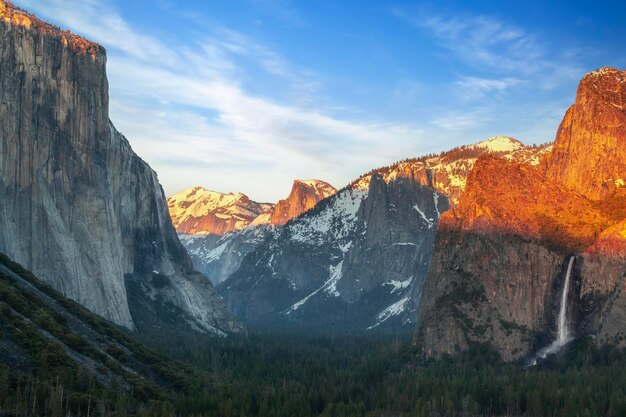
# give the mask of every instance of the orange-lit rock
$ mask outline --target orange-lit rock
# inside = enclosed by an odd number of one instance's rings
[[[586,74],[579,85],[575,102],[567,111],[558,131],[552,152],[544,161],[547,177],[563,184],[592,199],[599,200],[605,198],[618,191],[623,191],[626,184],[626,112],[624,107],[626,103],[626,72],[607,67]]]
[[[90,55],[94,58],[100,55],[104,55],[104,49],[98,44],[82,37],[74,34],[67,30],[63,30],[59,27],[43,21],[31,14],[14,6],[12,3],[6,0],[0,0],[0,20],[15,26],[22,27],[27,30],[36,30],[39,34],[51,37],[58,38],[64,46],[70,46],[72,51]]]
[[[601,254],[614,257],[626,258],[626,219],[605,230],[600,234],[599,239],[586,251],[591,254]]]
[[[319,180],[295,180],[290,195],[285,199],[280,201],[275,205],[271,203],[260,203],[250,200],[245,194],[239,193],[235,194],[231,193],[226,194],[207,190],[201,187],[194,187],[176,194],[168,198],[168,207],[173,224],[179,234],[192,235],[223,235],[231,231],[240,230],[249,226],[256,226],[266,224],[282,225],[313,207],[320,201],[334,194],[337,190],[327,183]]]
[[[277,225],[283,225],[288,221],[311,209],[320,201],[338,192],[334,187],[324,181],[316,180],[294,180],[293,186],[289,195],[286,199],[278,201],[271,217],[271,223]]]
[[[593,243],[602,230],[610,226],[612,222],[591,201],[577,193],[561,185],[545,179],[538,169],[529,165],[492,157],[479,158],[469,177],[465,193],[458,207],[442,216],[440,224],[440,228],[482,233],[507,234],[540,240],[551,246],[567,251],[581,251]]]
[[[464,193],[455,209],[443,214],[440,220],[436,247],[428,279],[424,288],[417,337],[426,356],[438,357],[445,353],[454,354],[465,350],[473,343],[488,343],[507,360],[519,359],[537,349],[537,337],[551,338],[554,330],[554,310],[559,308],[558,296],[562,283],[564,265],[572,253],[583,253],[576,258],[569,307],[574,332],[597,335],[597,342],[624,345],[626,309],[626,295],[623,291],[626,268],[626,114],[623,107],[626,100],[626,72],[606,67],[588,74],[581,81],[574,105],[567,111],[560,126],[551,152],[545,155],[538,167],[488,156],[477,160],[468,178]]]
[[[271,213],[275,205],[267,203],[258,203],[251,200],[245,194],[239,193],[235,194],[231,193],[227,194],[207,190],[201,187],[194,187],[167,198],[168,207],[172,221],[177,233],[189,235],[204,234],[222,235],[228,232],[245,228],[262,215]]]

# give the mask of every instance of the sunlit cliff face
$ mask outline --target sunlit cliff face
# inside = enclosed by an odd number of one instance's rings
[[[459,204],[454,210],[443,215],[440,221],[440,228],[480,233],[494,233],[509,234],[539,241],[565,252],[579,252],[588,251],[617,256],[626,256],[626,190],[624,186],[626,175],[626,112],[623,107],[626,95],[626,72],[610,68],[603,68],[586,75],[580,83],[576,101],[567,112],[559,129],[552,151],[546,154],[539,166],[533,166],[490,156],[479,158],[467,180],[467,186]]]
[[[78,52],[93,57],[94,59],[100,55],[104,55],[104,49],[96,43],[87,40],[77,35],[72,34],[71,32],[45,22],[30,14],[14,6],[11,2],[4,0],[0,0],[0,19],[13,25],[22,27],[28,30],[36,30],[47,35],[59,38],[64,45],[70,47],[74,52]]]
[[[579,252],[584,250],[595,242],[601,232],[612,225],[611,217],[592,201],[560,184],[548,179],[535,167],[492,157],[486,157],[478,160],[468,179],[467,189],[459,205],[452,211],[444,214],[440,221],[440,229],[450,228],[469,232],[509,234],[542,241],[553,247],[569,252]]]

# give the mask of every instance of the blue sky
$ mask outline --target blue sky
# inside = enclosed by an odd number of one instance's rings
[[[101,43],[107,50],[112,122],[126,135],[136,152],[153,166],[168,195],[197,184],[221,192],[242,192],[259,201],[274,201],[287,195],[294,178],[322,178],[339,188],[370,169],[402,159],[476,142],[495,135],[509,135],[530,144],[552,141],[565,110],[573,102],[578,81],[586,72],[606,65],[626,69],[626,6],[625,2],[554,1],[469,1],[447,2],[375,1],[217,0],[195,1],[143,0],[15,0],[16,4],[54,23]]]

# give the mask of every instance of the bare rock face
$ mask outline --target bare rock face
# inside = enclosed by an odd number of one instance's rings
[[[164,195],[154,171],[134,153],[125,138],[113,127],[108,118],[108,86],[105,71],[106,56],[104,48],[41,21],[0,0],[0,249],[63,293],[104,317],[125,327],[142,329],[138,323],[157,322],[166,310],[186,325],[199,330],[217,333],[240,330],[240,326],[223,305],[206,279],[194,272],[189,258],[177,237],[169,217]]]
[[[547,177],[563,184],[594,200],[604,199],[617,191],[623,191],[626,184],[626,107],[626,72],[607,67],[586,74],[579,85],[575,102],[568,110],[558,130],[552,153],[545,162]]]
[[[537,345],[537,335],[553,328],[553,305],[559,295],[553,286],[559,281],[564,257],[561,253],[548,249],[539,242],[504,233],[474,233],[440,228],[430,271],[423,290],[421,307],[419,314],[417,339],[427,357],[439,357],[443,354],[458,354],[474,343],[487,343],[497,350],[505,361],[517,360],[530,354]]]
[[[278,202],[271,216],[271,223],[275,225],[281,225],[312,208],[320,201],[335,194],[337,191],[334,187],[324,181],[316,180],[294,180],[291,192],[287,198]]]
[[[486,156],[479,159],[469,177],[466,191],[459,206],[442,218],[442,224],[464,231],[512,235],[540,240],[546,245],[564,252],[570,251],[579,252],[583,251],[596,240],[600,232],[612,224],[611,218],[603,212],[601,208],[584,197],[560,184],[547,180],[536,167],[499,158]]]
[[[626,309],[624,278],[626,270],[626,245],[624,199],[621,180],[626,162],[623,146],[626,122],[622,108],[625,88],[623,71],[604,68],[584,76],[579,88],[576,103],[569,109],[559,130],[552,152],[545,156],[539,168],[487,156],[479,158],[467,180],[467,186],[458,206],[441,217],[434,257],[424,292],[416,338],[427,356],[437,357],[445,353],[459,353],[475,343],[487,343],[507,360],[519,359],[531,353],[552,336],[555,330],[554,317],[558,309],[557,294],[563,287],[564,266],[571,255],[577,252],[567,313],[574,334],[593,334],[598,342],[624,345]]]
[[[245,257],[239,269],[218,287],[221,294],[236,314],[252,327],[296,327],[302,329],[366,331],[370,329],[398,330],[413,325],[422,287],[432,256],[436,226],[440,212],[448,208],[447,199],[430,188],[404,178],[386,183],[380,175],[373,175],[368,191],[345,189],[320,203],[313,209],[287,223],[283,228],[275,228],[263,243]]]

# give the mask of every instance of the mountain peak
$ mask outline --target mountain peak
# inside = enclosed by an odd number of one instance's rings
[[[304,180],[295,179],[293,183],[292,190],[287,198],[278,202],[271,218],[271,222],[276,225],[282,225],[291,219],[296,217],[315,206],[320,201],[338,192],[333,186],[323,181],[314,179]]]
[[[476,144],[470,146],[470,148],[483,148],[488,150],[492,152],[510,152],[522,149],[526,147],[523,143],[516,139],[506,136],[494,136]]]
[[[260,215],[269,212],[273,209],[273,205],[251,201],[248,196],[242,193],[223,193],[207,190],[199,185],[170,196],[167,200],[171,219],[178,233],[185,234],[215,234],[219,235],[246,227]]]
[[[626,72],[608,67],[603,67],[586,75],[580,82],[574,104],[569,108],[559,128],[552,152],[546,160],[546,170],[548,177],[561,183],[594,200],[599,200],[618,192],[623,192],[626,179],[626,117]]]
[[[616,78],[623,82],[626,81],[626,72],[613,67],[605,66],[598,69],[588,72],[583,78],[583,80],[590,78],[606,78],[604,77],[612,78]]]

